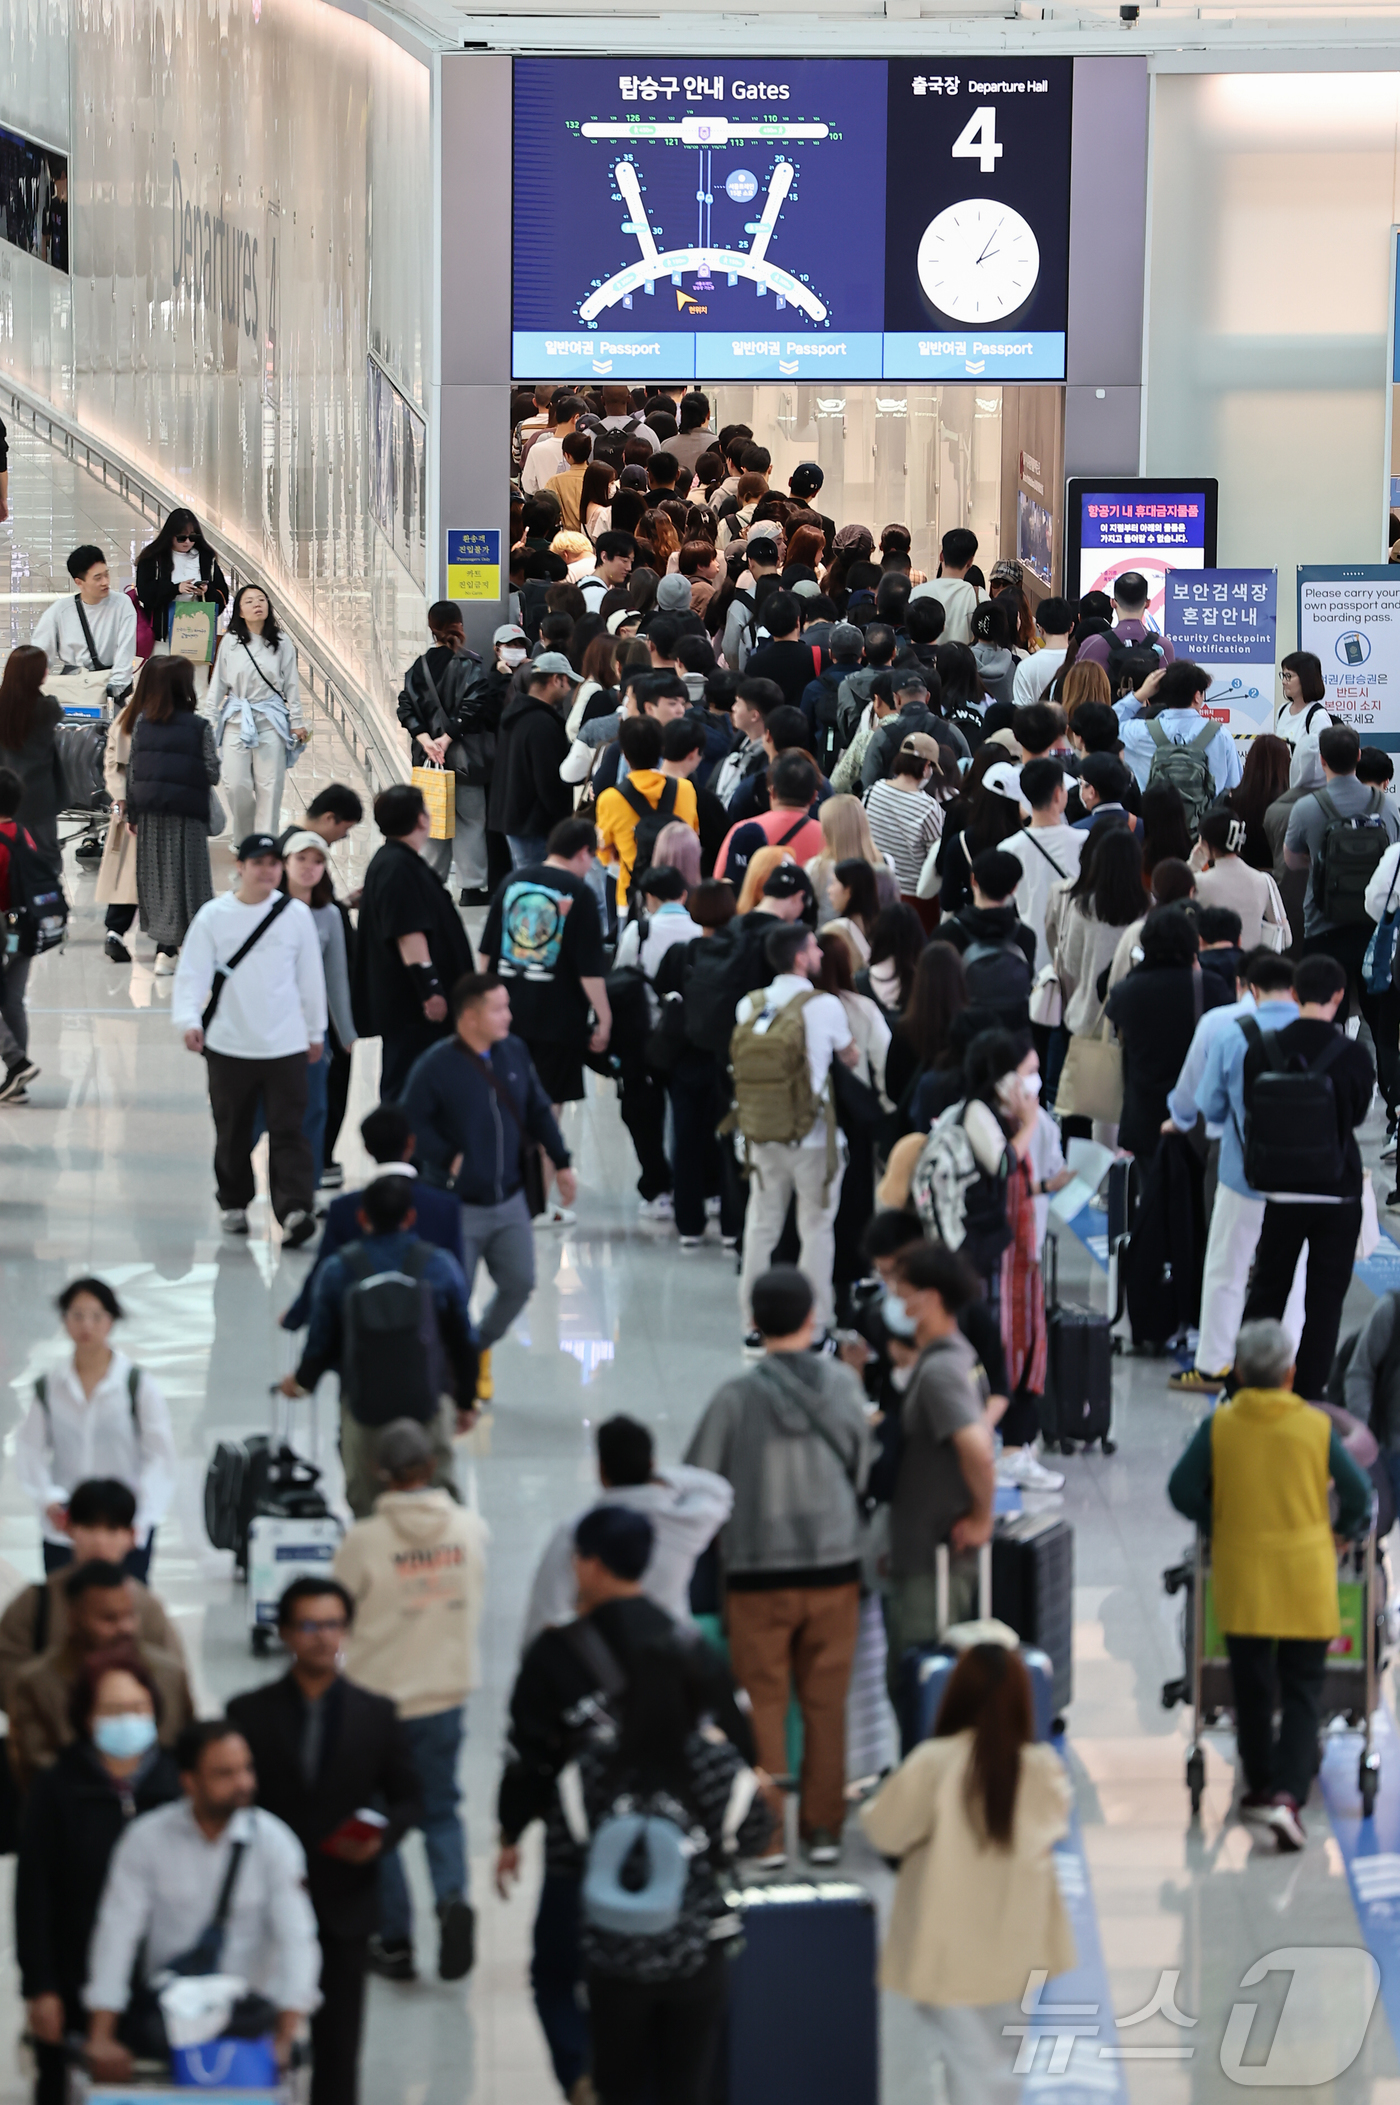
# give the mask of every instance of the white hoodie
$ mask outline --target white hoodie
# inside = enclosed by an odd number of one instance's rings
[[[604,1489],[593,1503],[619,1505],[647,1514],[656,1532],[651,1557],[641,1583],[644,1594],[681,1624],[690,1624],[689,1585],[696,1561],[730,1517],[735,1496],[728,1480],[706,1469],[680,1464],[666,1465],[650,1483]],[[572,1556],[573,1536],[580,1514],[557,1529],[541,1558],[529,1600],[521,1651],[547,1626],[569,1623],[577,1613]]]
[[[440,1489],[382,1493],[371,1516],[352,1525],[335,1556],[334,1575],[355,1598],[356,1612],[346,1642],[346,1672],[361,1685],[394,1701],[404,1718],[428,1716],[460,1707],[477,1681],[477,1634],[485,1583],[486,1524]]]

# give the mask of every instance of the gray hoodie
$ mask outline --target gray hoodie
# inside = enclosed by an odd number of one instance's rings
[[[1013,703],[1015,674],[1017,661],[1010,650],[979,641],[971,645],[989,701]]]
[[[703,1468],[665,1464],[648,1484],[604,1487],[593,1505],[621,1505],[646,1514],[655,1529],[652,1553],[641,1583],[645,1595],[679,1622],[690,1625],[689,1588],[695,1563],[731,1514],[734,1494],[723,1477]],[[578,1515],[558,1528],[544,1551],[531,1591],[522,1641],[522,1653],[546,1626],[567,1623],[577,1612],[572,1550]]]
[[[870,1438],[861,1383],[846,1365],[821,1355],[773,1355],[716,1391],[692,1439],[686,1461],[716,1471],[734,1485],[735,1507],[720,1544],[726,1575],[799,1572],[850,1565],[859,1558],[861,1545],[857,1492],[864,1486],[870,1463]]]

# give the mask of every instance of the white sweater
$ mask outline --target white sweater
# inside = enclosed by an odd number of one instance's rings
[[[112,591],[102,601],[82,609],[100,658],[112,668],[109,686],[118,692],[131,684],[136,638],[136,611],[126,595]],[[95,670],[72,593],[58,598],[41,616],[32,633],[31,644],[47,652],[51,672],[62,666],[87,670]]]
[[[271,1060],[307,1050],[309,1043],[324,1041],[327,1017],[326,987],[319,940],[310,909],[293,899],[278,920],[225,981],[218,1010],[207,1032],[207,1049],[235,1058]],[[278,894],[260,906],[247,906],[231,891],[202,906],[187,932],[172,986],[172,1023],[181,1033],[198,1026],[219,965],[225,966],[278,901]]]

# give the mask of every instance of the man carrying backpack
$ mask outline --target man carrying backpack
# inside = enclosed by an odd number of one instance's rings
[[[620,786],[602,790],[596,808],[600,860],[617,870],[617,909],[620,916],[625,913],[628,891],[634,871],[649,867],[662,829],[674,820],[688,825],[698,834],[698,813],[694,787],[688,780],[662,774],[663,728],[653,716],[642,715],[624,719],[617,739],[629,772]]]
[[[1155,782],[1170,782],[1181,793],[1193,839],[1207,808],[1240,782],[1243,770],[1239,754],[1226,725],[1213,725],[1204,704],[1212,683],[1209,671],[1186,660],[1166,666],[1148,714],[1122,725],[1123,754],[1141,789]]]
[[[1242,1075],[1244,1166],[1248,1181],[1267,1198],[1245,1319],[1283,1317],[1300,1253],[1306,1243],[1308,1256],[1304,1327],[1297,1354],[1296,1391],[1309,1401],[1323,1397],[1336,1346],[1343,1302],[1350,1283],[1361,1220],[1362,1167],[1354,1129],[1367,1115],[1374,1078],[1371,1059],[1334,1021],[1346,995],[1346,972],[1332,957],[1305,955],[1294,973],[1300,1018],[1276,1034],[1259,1033],[1257,1021],[1240,1026],[1249,1043]]]
[[[451,1435],[468,1430],[475,1417],[477,1351],[462,1268],[447,1252],[422,1242],[415,1233],[414,1189],[408,1177],[379,1177],[366,1187],[359,1215],[362,1240],[341,1247],[319,1274],[301,1363],[279,1386],[290,1398],[312,1392],[325,1371],[337,1367],[340,1379],[340,1441],[348,1504],[358,1520],[370,1513],[383,1487],[378,1476],[377,1448],[384,1426],[397,1419],[414,1418],[430,1432],[436,1463],[434,1483],[456,1493]]]
[[[808,682],[799,701],[812,732],[815,756],[822,775],[829,777],[854,732],[854,721],[844,731],[838,714],[842,687],[858,672],[865,644],[859,629],[842,621],[833,626],[830,639],[831,663]]]
[[[667,1612],[642,1594],[641,1580],[652,1554],[654,1532],[650,1517],[627,1507],[603,1504],[582,1515],[574,1532],[574,1571],[578,1615],[574,1621],[544,1630],[526,1650],[510,1699],[507,1759],[499,1788],[497,1812],[500,1845],[495,1868],[496,1889],[504,1900],[520,1873],[520,1838],[537,1818],[545,1821],[545,1868],[534,1928],[530,1984],[557,2080],[572,2105],[591,2101],[588,2018],[580,2002],[580,1886],[576,1851],[560,1806],[555,1783],[562,1769],[590,1743],[615,1732],[616,1709],[635,1662],[677,1640],[677,1627]],[[697,1637],[691,1657],[695,1672],[705,1683],[709,1716],[747,1761],[753,1759],[753,1731],[735,1699],[733,1680],[719,1655]]]
[[[993,1012],[1003,1027],[1016,1032],[1027,1029],[1037,941],[1036,931],[1018,918],[1014,894],[1025,875],[1024,861],[1004,849],[990,849],[975,857],[970,872],[973,905],[939,924],[938,936],[962,952],[970,1004]]]
[[[1076,658],[1077,663],[1092,662],[1103,666],[1108,673],[1111,689],[1116,691],[1122,663],[1130,653],[1151,650],[1163,665],[1171,665],[1176,654],[1168,638],[1148,628],[1146,619],[1150,598],[1150,584],[1142,573],[1130,571],[1120,574],[1113,589],[1114,628],[1091,635],[1082,643]]]
[[[1296,801],[1290,812],[1283,844],[1286,867],[1310,873],[1304,899],[1303,952],[1324,952],[1342,965],[1351,998],[1357,1002],[1377,1048],[1382,1089],[1392,1112],[1398,1095],[1395,1071],[1396,1023],[1388,997],[1371,995],[1361,970],[1374,925],[1365,907],[1365,892],[1387,849],[1400,835],[1395,807],[1382,788],[1363,784],[1356,776],[1361,743],[1355,730],[1335,725],[1320,733],[1316,743],[1325,785]]]
[[[762,1339],[753,1328],[753,1284],[769,1267],[791,1203],[795,1199],[801,1268],[814,1287],[819,1331],[829,1328],[833,1311],[834,1224],[845,1165],[844,1141],[836,1124],[832,1060],[854,1068],[859,1057],[841,1000],[813,988],[824,961],[814,932],[796,922],[769,934],[764,948],[773,981],[739,1001],[730,1052],[735,1098],[732,1120],[744,1139],[750,1182],[740,1286],[742,1320],[748,1349],[762,1349]]]

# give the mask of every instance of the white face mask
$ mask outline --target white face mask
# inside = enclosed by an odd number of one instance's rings
[[[1039,1071],[1019,1077],[1021,1088],[1024,1094],[1031,1099],[1038,1099],[1041,1091],[1041,1076]]]
[[[513,646],[502,646],[500,655],[505,665],[512,668],[524,662],[528,654],[526,648]]]

